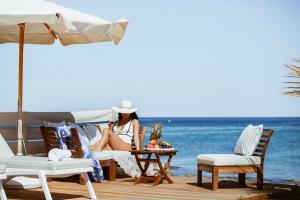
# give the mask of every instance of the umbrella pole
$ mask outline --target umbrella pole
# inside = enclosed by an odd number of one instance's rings
[[[19,42],[19,72],[18,91],[18,138],[17,155],[23,155],[22,147],[23,141],[22,121],[22,112],[23,94],[23,57],[24,41],[25,23],[21,23],[23,24],[19,24],[20,35]]]

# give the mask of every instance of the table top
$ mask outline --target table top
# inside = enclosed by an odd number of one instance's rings
[[[132,150],[130,151],[132,155],[133,154],[153,154],[151,153],[162,155],[175,155],[177,152],[178,151],[174,149],[170,150],[163,150],[157,149],[157,150],[155,149],[151,150],[147,149],[143,149],[141,150]]]

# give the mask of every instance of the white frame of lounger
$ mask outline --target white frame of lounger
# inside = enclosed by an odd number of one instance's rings
[[[87,172],[92,172],[94,168],[90,167],[85,167],[87,168],[80,168],[52,170],[48,170],[30,169],[10,168],[6,168],[6,172],[7,176],[18,176],[23,175],[38,176],[42,184],[42,186],[46,200],[52,200],[51,194],[47,183],[47,177],[54,177],[62,175],[68,175],[81,174],[84,179],[86,187],[87,187],[91,199],[97,199],[96,195],[94,191],[93,187],[87,174]]]
[[[2,180],[6,179],[7,178],[6,174],[0,174],[0,194],[1,200],[7,200],[6,194],[4,190]]]

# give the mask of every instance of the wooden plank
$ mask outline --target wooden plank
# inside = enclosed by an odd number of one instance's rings
[[[230,173],[228,174],[235,173],[240,173],[255,172],[255,168],[252,166],[233,166],[229,167],[225,167],[219,168],[219,172],[222,173]]]
[[[115,200],[127,200],[138,199],[142,200],[165,199],[181,200],[188,199],[192,200],[205,199],[227,200],[232,199],[253,199],[253,200],[266,198],[267,193],[256,190],[254,185],[250,187],[240,188],[238,187],[237,180],[224,182],[222,179],[219,183],[219,190],[215,191],[210,190],[206,186],[202,187],[196,186],[197,177],[172,177],[176,183],[168,185],[166,181],[157,186],[152,186],[152,183],[142,183],[138,185],[133,185],[135,178],[130,178],[118,179],[112,182],[98,183],[92,183],[97,196],[100,199]],[[89,197],[86,187],[73,182],[65,182],[54,181],[48,182],[53,199],[66,199],[70,200],[81,199],[88,199]],[[9,199],[33,199],[44,199],[43,193],[41,188],[36,189],[26,190],[18,190],[18,193],[14,190],[6,190]],[[211,180],[203,179],[204,185],[211,185]]]

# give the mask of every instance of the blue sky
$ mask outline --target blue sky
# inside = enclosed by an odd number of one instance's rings
[[[139,1],[141,0],[119,1],[114,0],[108,1],[97,0],[83,1],[49,0],[56,3],[110,20],[126,18],[130,21],[124,38],[117,47],[110,43],[63,46],[58,42],[53,45],[26,45],[24,56],[24,111],[73,111],[103,109],[116,105],[123,99],[131,99],[139,109],[140,116],[290,116],[300,116],[300,99],[283,95],[287,72],[283,64],[292,64],[292,59],[300,58],[300,2],[295,0],[276,1],[258,0],[240,1],[236,0],[178,1],[165,0]],[[1,61],[0,72],[1,112],[17,111],[18,44],[0,44]]]

